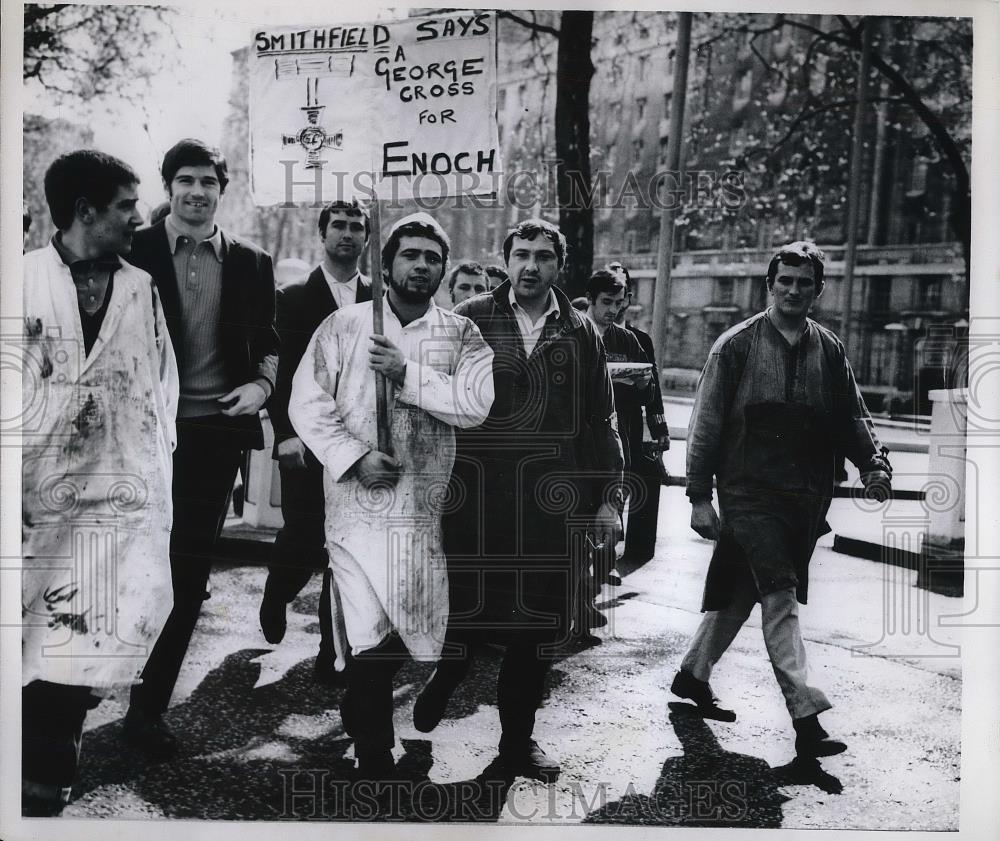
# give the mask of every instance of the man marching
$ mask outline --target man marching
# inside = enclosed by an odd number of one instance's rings
[[[279,463],[283,525],[276,538],[259,614],[263,636],[272,644],[280,643],[286,631],[286,606],[300,593],[315,570],[328,570],[324,530],[323,468],[295,432],[287,415],[293,377],[309,341],[322,320],[340,307],[371,300],[370,280],[358,271],[358,262],[370,235],[370,220],[366,211],[355,201],[334,201],[321,211],[317,225],[324,250],[323,262],[302,282],[289,285],[279,290],[276,300],[276,324],[281,344],[275,388],[267,407],[275,435],[274,455]],[[334,681],[334,654],[328,626],[330,586],[325,576],[320,605],[321,642],[313,673],[320,682]]]
[[[844,452],[859,469],[865,486],[888,483],[891,472],[841,343],[834,334],[807,317],[812,304],[823,290],[824,255],[812,242],[795,242],[782,248],[770,261],[765,281],[773,302],[767,310],[726,331],[715,343],[703,371],[690,424],[687,455],[687,494],[692,504],[691,527],[704,538],[718,541],[707,576],[703,606],[706,612],[670,689],[676,695],[693,700],[705,716],[733,722],[736,713],[720,708],[708,683],[713,668],[732,642],[758,600],[761,604],[763,637],[772,666],[794,726],[797,755],[807,757],[829,756],[846,750],[845,743],[831,739],[819,723],[817,715],[832,706],[822,691],[808,684],[806,658],[798,618],[798,604],[807,602],[808,564],[818,538],[827,529],[825,518],[832,498],[836,451]],[[720,518],[712,504],[712,476],[717,479]]]
[[[360,779],[385,780],[393,774],[393,677],[409,658],[433,661],[440,655],[448,614],[448,583],[441,543],[441,511],[455,455],[454,427],[478,426],[487,416],[493,401],[492,351],[472,321],[437,307],[432,301],[447,264],[449,244],[446,234],[430,216],[419,212],[395,224],[382,250],[382,266],[388,282],[383,335],[372,335],[372,302],[343,307],[323,322],[309,343],[293,382],[288,414],[298,435],[324,467],[327,544],[348,648],[347,691],[341,705],[344,727],[354,738]],[[383,373],[391,386],[390,408],[392,455],[378,452],[374,371]]]
[[[176,443],[178,372],[162,308],[150,275],[120,259],[131,252],[133,234],[143,221],[136,208],[138,176],[125,163],[101,152],[81,149],[58,158],[45,174],[45,195],[57,232],[48,246],[26,255],[24,274],[25,357],[22,480],[23,633],[22,644],[22,788],[25,815],[57,815],[68,800],[77,770],[84,718],[103,696],[137,683],[149,652],[171,609],[171,585],[169,561],[171,452]]]
[[[498,677],[497,693],[501,732],[497,770],[507,776],[526,776],[552,782],[561,768],[533,739],[535,719],[556,645],[567,640],[577,578],[575,573],[588,531],[609,537],[616,526],[623,456],[616,429],[613,395],[603,345],[592,322],[572,307],[567,296],[553,286],[565,261],[566,241],[557,227],[541,219],[522,221],[504,240],[503,253],[511,279],[492,292],[462,303],[456,311],[474,320],[495,353],[496,399],[487,421],[479,428],[461,432],[452,488],[457,503],[446,515],[445,532],[452,600],[449,644],[430,682],[424,687],[413,709],[416,729],[429,733],[443,717],[449,698],[467,672],[476,647],[484,643],[502,644],[506,649]]]

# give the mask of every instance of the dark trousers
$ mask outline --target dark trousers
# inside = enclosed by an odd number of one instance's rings
[[[656,464],[639,450],[633,453],[631,461],[632,473],[631,481],[638,485],[639,493],[633,495],[629,502],[628,524],[626,530],[624,556],[630,560],[643,562],[651,559],[654,555],[661,487],[661,473]]]
[[[325,511],[322,467],[311,455],[307,455],[307,468],[292,469],[279,466],[283,526],[276,536],[266,584],[267,592],[287,604],[296,598],[316,571],[326,571],[320,600],[319,613],[321,635],[319,656],[329,658],[331,662],[335,656],[330,623],[330,574],[325,543]]]
[[[83,725],[87,712],[97,706],[100,699],[92,695],[89,687],[66,685],[37,680],[22,688],[22,780],[25,793],[47,800],[64,799],[75,779],[79,762]]]
[[[346,729],[355,741],[355,754],[360,762],[392,748],[395,744],[393,720],[393,678],[411,656],[398,636],[391,635],[378,646],[348,657],[348,665],[345,673],[348,687],[341,704],[342,716]]]
[[[511,642],[506,645],[497,680],[497,701],[502,733],[499,747],[501,751],[516,750],[525,746],[532,737],[537,710],[541,705],[544,693],[545,678],[552,664],[552,655],[545,651],[552,646],[551,642],[539,642],[536,635],[529,641]],[[457,687],[467,674],[478,647],[487,640],[479,638],[475,633],[449,633],[442,656],[437,665],[435,679],[452,688]]]
[[[142,673],[142,684],[132,687],[131,703],[153,716],[166,711],[200,612],[210,572],[215,543],[223,525],[243,452],[243,443],[240,437],[213,420],[195,418],[178,421],[178,446],[174,453],[172,494],[174,512],[170,543],[170,557],[174,603],[171,612]]]

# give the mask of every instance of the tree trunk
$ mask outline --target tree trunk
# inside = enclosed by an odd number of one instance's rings
[[[562,13],[558,43],[555,130],[556,171],[560,229],[567,239],[568,253],[564,271],[565,289],[571,297],[583,294],[592,268],[593,256],[593,206],[589,199],[591,185],[589,97],[591,82],[595,70],[591,57],[594,12],[566,11]]]

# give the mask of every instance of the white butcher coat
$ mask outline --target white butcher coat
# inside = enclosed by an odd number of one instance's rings
[[[493,402],[492,351],[472,321],[432,304],[424,315],[403,327],[389,305],[384,306],[384,332],[408,360],[402,389],[391,385],[389,407],[393,456],[402,466],[398,482],[391,490],[364,490],[353,476],[344,475],[366,453],[377,448],[375,377],[367,362],[373,323],[371,301],[338,309],[320,325],[305,352],[293,380],[289,414],[294,430],[324,466],[327,548],[339,596],[347,639],[354,654],[373,648],[395,630],[415,659],[433,661],[440,655],[448,617],[448,584],[441,534],[441,513],[449,503],[447,492],[455,454],[454,425],[466,429],[485,421]]]
[[[110,301],[96,342],[86,356],[75,287],[70,271],[51,244],[24,257],[24,339],[22,359],[22,683],[40,679],[62,684],[89,686],[104,694],[136,682],[172,606],[169,539],[172,518],[171,475],[179,381],[175,357],[149,274],[124,262],[115,273]]]

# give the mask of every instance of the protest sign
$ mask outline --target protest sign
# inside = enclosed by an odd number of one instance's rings
[[[256,205],[288,203],[317,205],[337,198],[370,197],[373,172],[380,199],[428,198],[497,192],[501,169],[496,117],[496,15],[472,10],[462,13],[409,18],[397,21],[308,27],[265,27],[255,31],[250,56],[250,149],[252,190]]]

